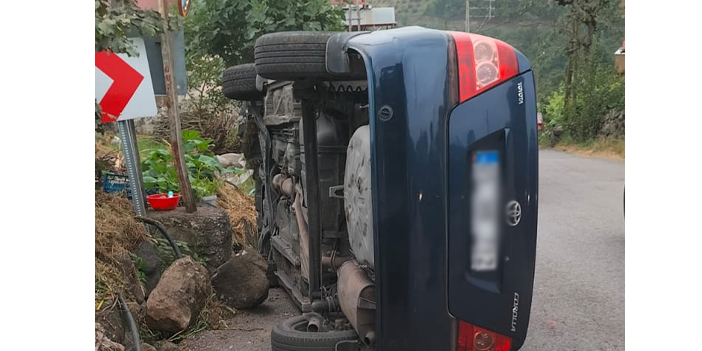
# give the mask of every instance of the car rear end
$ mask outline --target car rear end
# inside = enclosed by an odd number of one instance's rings
[[[437,31],[413,27],[353,37],[346,46],[362,56],[368,71],[375,255],[376,313],[376,350],[400,350],[517,350],[523,345],[528,328],[535,264],[538,193],[538,160],[536,98],[533,74],[526,57],[504,42],[473,34]]]
[[[448,182],[449,202],[448,231],[448,312],[458,320],[458,350],[515,350],[521,347],[526,337],[532,296],[535,261],[537,221],[538,168],[537,126],[534,79],[525,58],[506,43],[478,35],[454,32],[458,65],[459,103],[450,114],[448,125]]]

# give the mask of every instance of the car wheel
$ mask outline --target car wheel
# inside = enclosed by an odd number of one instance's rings
[[[334,351],[337,343],[348,340],[357,340],[357,334],[353,329],[340,331],[335,330],[311,332],[307,331],[309,322],[306,316],[297,316],[279,322],[272,330],[271,335],[271,345],[273,351]]]
[[[264,78],[275,80],[289,81],[309,79],[338,80],[344,80],[365,79],[365,73],[358,77],[352,76],[339,76],[328,73],[326,66],[326,52],[327,42],[334,32],[320,32],[297,31],[293,32],[286,32],[272,33],[261,36],[256,42],[254,55],[257,74]]]
[[[322,78],[328,76],[326,68],[326,44],[332,33],[328,32],[311,32],[300,31],[296,32],[286,32],[272,33],[261,36],[255,43],[255,61],[257,74],[264,78],[276,80],[290,80],[310,78]]]
[[[222,83],[222,87],[223,93],[227,98],[235,100],[246,101],[260,100],[263,95],[256,87],[256,69],[254,64],[243,64],[241,65],[233,66],[228,68],[223,72]]]

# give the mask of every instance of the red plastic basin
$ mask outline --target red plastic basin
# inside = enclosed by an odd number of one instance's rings
[[[149,204],[153,209],[158,210],[162,210],[166,211],[168,210],[172,210],[176,208],[179,202],[181,195],[179,194],[173,194],[173,197],[169,198],[167,194],[154,194],[147,196],[147,200]]]

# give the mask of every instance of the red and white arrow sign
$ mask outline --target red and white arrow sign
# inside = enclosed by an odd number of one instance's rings
[[[125,54],[118,54],[103,52],[97,52],[95,58],[95,72],[96,76],[95,95],[102,109],[102,122],[106,123],[115,121],[154,116],[157,114],[157,110],[144,42],[140,37],[132,39],[137,49],[139,57],[130,57]]]

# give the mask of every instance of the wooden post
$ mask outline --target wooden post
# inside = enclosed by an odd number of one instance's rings
[[[182,147],[183,143],[179,113],[173,56],[172,51],[172,38],[166,23],[163,34],[161,46],[166,90],[166,102],[171,135],[170,141],[171,149],[174,159],[175,167],[181,194],[187,213],[194,213],[197,209],[189,178]],[[168,22],[169,15],[166,0],[159,0],[159,10],[164,20]]]

